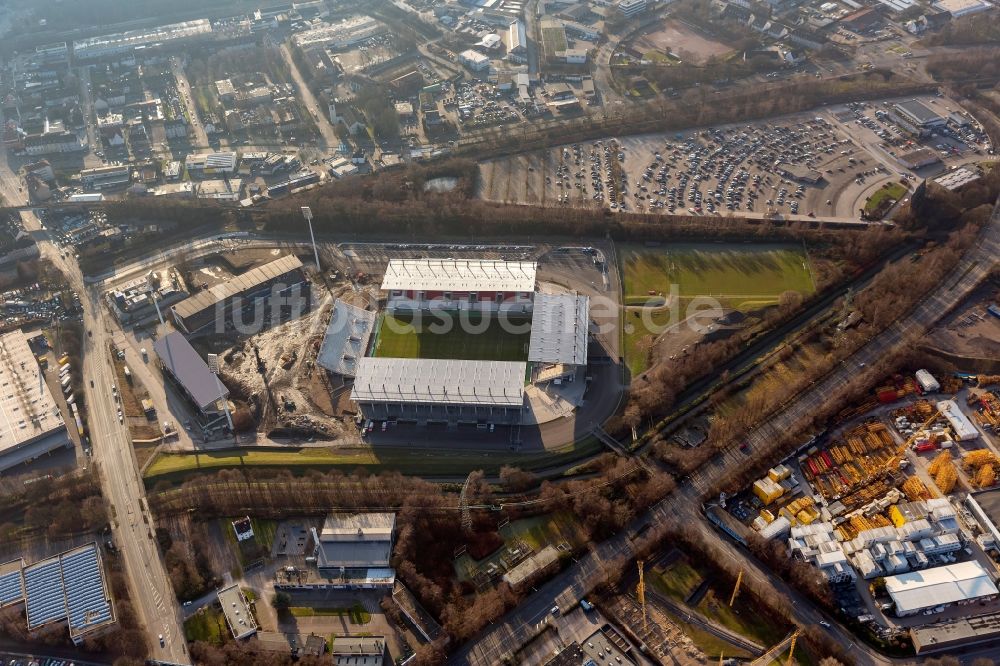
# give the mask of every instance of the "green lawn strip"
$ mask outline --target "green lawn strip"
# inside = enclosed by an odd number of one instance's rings
[[[530,470],[548,468],[570,463],[593,454],[601,449],[601,443],[591,437],[570,445],[542,453],[512,453],[508,451],[479,451],[471,449],[398,447],[379,447],[348,449],[319,448],[281,449],[232,449],[201,453],[181,453],[161,452],[148,468],[144,477],[150,484],[162,480],[179,481],[193,472],[231,468],[252,467],[298,469],[304,471],[310,469],[395,469],[405,474],[421,476],[459,476],[480,468],[489,474],[497,474],[503,465],[511,465]]]
[[[352,624],[362,625],[370,622],[372,616],[360,603],[356,603],[350,607],[306,607],[294,606],[289,608],[290,614],[295,617],[347,617]]]
[[[875,210],[887,199],[899,200],[906,194],[907,188],[901,184],[897,183],[889,183],[877,190],[869,199],[864,206],[867,213]]]
[[[394,358],[414,358],[511,361],[526,361],[530,331],[515,333],[504,330],[498,322],[492,322],[485,326],[474,318],[468,321],[474,330],[465,330],[461,321],[456,317],[451,323],[450,330],[441,330],[436,317],[431,316],[415,326],[406,320],[388,315],[382,319],[375,350],[375,356]]]
[[[264,519],[251,518],[251,522],[254,532],[255,538],[260,545],[269,552],[271,550],[277,527],[277,521]]]
[[[184,630],[187,641],[202,641],[216,645],[222,645],[228,636],[228,632],[223,614],[214,608],[208,605],[184,621]]]
[[[653,248],[628,243],[618,249],[623,268],[626,300],[655,296],[669,296],[671,284],[676,284],[682,298],[702,296],[737,298],[748,300],[773,298],[788,290],[811,294],[814,289],[807,258],[802,249],[796,246],[769,244],[700,244],[676,243]]]
[[[688,597],[701,583],[704,578],[690,564],[686,558],[680,558],[658,575],[652,577],[653,584],[662,593],[679,602],[683,603]]]

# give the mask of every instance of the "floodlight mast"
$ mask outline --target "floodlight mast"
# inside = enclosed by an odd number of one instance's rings
[[[317,272],[321,271],[320,261],[319,259],[318,250],[315,239],[312,224],[313,215],[310,207],[306,206],[302,206],[301,211],[308,224],[311,241],[314,253],[316,268]]]

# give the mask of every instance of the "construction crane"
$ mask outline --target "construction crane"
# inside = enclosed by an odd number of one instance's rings
[[[638,599],[641,607],[644,631],[647,630],[647,616],[645,598],[644,567],[644,560],[637,560],[639,577],[636,590]]]
[[[794,662],[794,651],[796,643],[797,637],[800,634],[797,630],[792,636],[789,645],[789,652],[788,659],[785,666],[792,666]]]
[[[786,646],[790,646],[790,653],[793,653],[796,639],[802,630],[801,627],[796,627],[792,632],[778,643],[773,646],[763,654],[752,661],[750,666],[767,666],[775,661],[785,650]],[[792,660],[791,656],[786,664],[791,664]]]
[[[729,607],[732,607],[738,595],[742,581],[744,570],[741,568],[739,572],[735,583],[734,588],[729,601]]]

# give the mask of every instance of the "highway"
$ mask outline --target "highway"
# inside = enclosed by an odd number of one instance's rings
[[[98,287],[88,287],[71,253],[64,258],[48,237],[36,216],[30,212],[21,214],[25,227],[36,237],[41,253],[64,271],[71,287],[79,293],[84,310],[83,325],[88,334],[83,349],[83,372],[93,458],[101,477],[103,494],[110,507],[113,539],[121,555],[130,586],[132,604],[147,632],[151,658],[176,663],[188,663],[186,644],[176,599],[153,537],[153,522],[145,505],[145,490],[140,478],[128,430],[117,418],[118,404],[109,387],[115,382],[110,349],[111,331],[107,323],[109,315],[102,310]],[[165,642],[162,648],[159,643],[160,634]]]
[[[800,395],[746,437],[753,452],[807,422],[822,404],[838,394],[874,364],[900,346],[921,335],[976,287],[1000,261],[1000,204],[998,200],[990,220],[973,247],[967,251],[949,277],[944,280],[906,316],[873,338],[836,369]],[[571,566],[541,587],[518,606],[451,655],[449,663],[482,666],[499,663],[512,656],[538,633],[540,624],[554,605],[568,607],[593,590],[603,577],[602,568],[621,558],[632,558],[632,545],[628,535],[634,530],[626,529],[596,545]],[[692,510],[716,484],[747,464],[747,456],[734,447],[722,452],[709,464],[699,469],[673,494],[655,505],[635,521],[633,527],[645,524],[660,525],[687,515],[697,524],[705,525],[704,521],[694,516]],[[830,630],[834,637],[849,649],[858,664],[889,664],[890,660],[862,645],[857,645],[849,632],[834,624]],[[796,620],[805,624],[817,622],[821,617],[818,611],[770,573],[765,573],[780,594],[786,594],[795,602]]]

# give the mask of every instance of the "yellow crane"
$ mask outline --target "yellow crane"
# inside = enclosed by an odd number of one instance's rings
[[[794,651],[796,643],[797,637],[800,634],[797,630],[792,636],[790,641],[789,648],[789,652],[788,659],[785,666],[792,666],[794,662]]]
[[[644,560],[637,560],[639,577],[636,590],[638,599],[642,610],[643,628],[647,630],[647,616],[645,598],[644,567]]]
[[[729,606],[732,607],[736,599],[739,592],[742,581],[744,570],[741,568],[739,572],[735,583],[734,588],[729,601]]]

